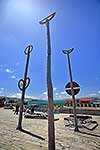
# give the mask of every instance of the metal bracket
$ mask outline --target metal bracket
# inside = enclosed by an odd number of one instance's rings
[[[46,24],[48,22],[55,16],[56,12],[55,12],[51,14],[39,22],[41,24]]]
[[[24,51],[25,55],[28,55],[30,52],[31,54],[31,52],[33,48],[33,47],[34,46],[30,45],[26,47]]]
[[[63,50],[61,51],[65,54],[69,54],[75,49],[73,48],[72,48],[68,50]]]

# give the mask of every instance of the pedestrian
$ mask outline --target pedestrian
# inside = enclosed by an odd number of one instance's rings
[[[14,114],[18,115],[19,110],[19,106],[20,105],[16,104],[16,108]]]

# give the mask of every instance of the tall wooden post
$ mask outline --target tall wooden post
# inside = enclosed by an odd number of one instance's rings
[[[24,52],[26,56],[27,54],[27,59],[26,63],[24,76],[24,80],[22,79],[19,80],[18,85],[19,88],[22,92],[21,100],[20,107],[19,116],[18,125],[16,129],[18,130],[22,130],[22,125],[23,111],[23,107],[25,95],[25,91],[28,86],[29,86],[30,82],[30,78],[28,77],[27,77],[29,62],[30,54],[33,48],[32,44],[31,46],[30,44],[25,50]]]
[[[42,24],[46,24],[47,41],[47,87],[48,103],[48,150],[55,150],[55,134],[54,119],[54,111],[53,96],[53,87],[51,77],[51,50],[50,35],[49,22],[55,15],[55,13],[54,13],[50,15],[38,23]]]

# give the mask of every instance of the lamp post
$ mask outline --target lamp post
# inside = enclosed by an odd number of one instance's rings
[[[26,56],[27,54],[27,59],[26,63],[24,76],[24,80],[22,79],[19,80],[18,85],[19,88],[22,92],[21,100],[20,107],[19,116],[18,125],[16,129],[18,130],[22,130],[22,123],[23,111],[23,107],[25,95],[25,91],[28,86],[29,86],[30,82],[30,78],[28,77],[27,77],[29,62],[30,54],[33,48],[33,46],[31,45],[27,46],[24,52]]]
[[[76,104],[74,92],[73,85],[73,81],[71,67],[69,54],[75,49],[73,48],[68,50],[63,50],[62,52],[67,55],[68,63],[69,74],[70,78],[71,92],[73,103],[73,111],[74,117],[75,127],[74,131],[79,131],[78,126],[77,120],[76,109]]]
[[[53,95],[53,87],[51,77],[51,49],[50,34],[49,21],[55,16],[56,12],[53,13],[39,22],[41,25],[46,24],[46,28],[47,40],[47,87],[48,103],[48,150],[55,150],[55,134],[54,119],[54,110]]]

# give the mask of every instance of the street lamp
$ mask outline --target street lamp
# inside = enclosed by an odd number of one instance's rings
[[[48,103],[48,150],[55,150],[55,134],[54,119],[54,110],[53,95],[53,87],[51,77],[51,49],[50,34],[49,21],[55,16],[56,12],[55,12],[51,14],[50,15],[39,22],[41,25],[46,24],[46,28],[47,40],[47,87]]]
[[[79,131],[78,126],[77,120],[76,109],[76,104],[74,91],[73,86],[73,81],[71,67],[69,54],[73,52],[72,51],[75,49],[73,48],[72,48],[68,50],[62,50],[63,53],[67,55],[68,61],[68,66],[70,79],[71,91],[72,98],[73,102],[73,111],[74,117],[75,127],[74,131]]]

